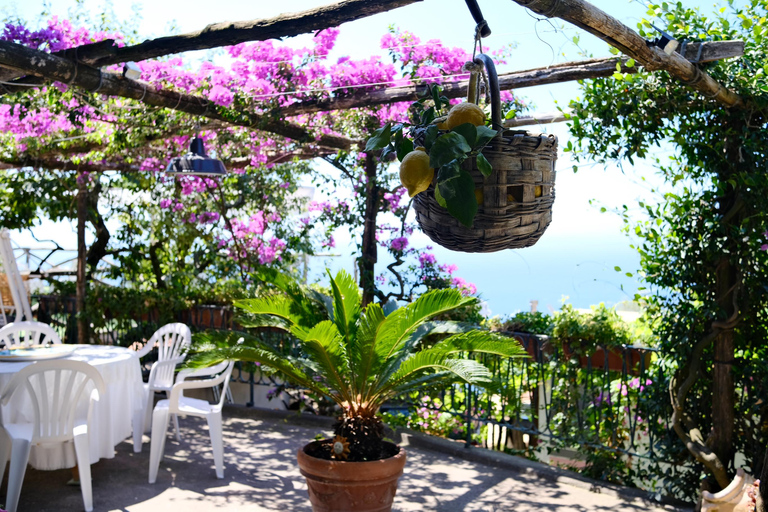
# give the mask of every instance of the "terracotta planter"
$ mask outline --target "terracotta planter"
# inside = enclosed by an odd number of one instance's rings
[[[406,455],[402,447],[396,456],[376,461],[362,462],[331,461],[313,457],[304,452],[311,443],[298,451],[298,463],[302,474],[306,477],[310,501],[314,512],[390,512],[397,487],[397,481],[402,473],[406,460]]]

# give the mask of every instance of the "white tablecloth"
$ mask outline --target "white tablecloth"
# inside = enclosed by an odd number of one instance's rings
[[[106,396],[101,398],[95,405],[89,430],[91,463],[95,463],[101,458],[113,458],[115,454],[114,447],[132,434],[133,410],[143,407],[143,391],[140,362],[134,351],[121,347],[94,345],[79,345],[73,354],[63,359],[67,359],[87,362],[98,370],[104,381],[106,389]],[[76,463],[73,442],[52,446],[32,446],[29,462],[35,469],[50,470],[75,467]],[[33,362],[0,362],[0,389],[4,388],[15,373]],[[18,397],[25,393],[17,393],[13,400],[1,410],[5,419],[24,414],[24,403],[18,403]]]

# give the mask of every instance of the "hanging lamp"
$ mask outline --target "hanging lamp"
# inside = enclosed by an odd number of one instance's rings
[[[220,160],[213,158],[207,156],[202,139],[196,135],[191,142],[190,147],[190,152],[183,156],[172,158],[167,167],[165,172],[181,175],[206,176],[219,176],[226,175],[227,171],[224,165]]]

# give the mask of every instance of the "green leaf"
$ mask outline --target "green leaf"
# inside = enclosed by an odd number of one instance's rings
[[[472,149],[462,135],[454,132],[449,132],[437,138],[429,149],[430,157],[430,167],[437,169],[454,159],[464,157]]]
[[[487,126],[483,125],[476,127],[477,135],[477,139],[473,149],[483,148],[486,145],[497,135],[498,131],[487,127]]]
[[[458,178],[461,172],[460,164],[459,164],[458,160],[452,160],[438,169],[437,180],[438,183],[453,179]]]
[[[621,268],[619,266],[615,266],[614,269],[615,271],[620,272],[621,270]]]
[[[482,153],[478,153],[476,160],[477,166],[480,171],[485,178],[489,177],[492,173],[493,169],[490,163]]]
[[[405,156],[406,155],[414,150],[414,146],[412,141],[410,139],[404,138],[398,146],[396,147],[398,160],[402,161]]]
[[[436,116],[434,107],[430,107],[423,112],[420,119],[420,124],[425,125],[432,123]]]
[[[339,331],[345,339],[346,343],[349,344],[351,339],[356,336],[356,326],[357,320],[360,314],[360,297],[358,287],[354,279],[345,270],[340,270],[335,277],[331,276],[330,271],[327,270],[330,280],[334,299],[333,308],[333,319]]]
[[[368,139],[365,149],[366,152],[376,151],[385,147],[390,143],[391,135],[391,123],[387,123],[386,125],[374,131],[373,136]]]
[[[474,146],[477,138],[477,130],[474,124],[469,123],[465,123],[458,126],[454,127],[451,131],[462,135],[471,148]]]
[[[458,176],[450,178],[442,182],[438,181],[437,185],[440,189],[440,193],[446,202],[446,207],[451,215],[464,225],[470,228],[477,212],[478,207],[474,192],[474,181],[468,172],[461,170]]]
[[[437,202],[441,207],[446,208],[447,208],[447,204],[445,200],[442,196],[440,192],[439,187],[435,187],[435,198]]]
[[[629,58],[625,64],[627,68],[632,68],[634,67],[636,63],[634,59],[630,58]]]
[[[438,128],[434,125],[430,125],[425,131],[424,142],[424,146],[428,153],[431,149],[438,136],[439,132]]]

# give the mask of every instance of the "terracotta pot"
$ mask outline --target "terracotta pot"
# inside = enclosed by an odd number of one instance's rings
[[[302,474],[306,477],[310,501],[314,512],[390,512],[397,487],[397,481],[402,474],[406,459],[405,451],[401,448],[396,456],[376,461],[362,462],[331,461],[313,457],[304,452],[311,443],[298,451],[298,463]]]

